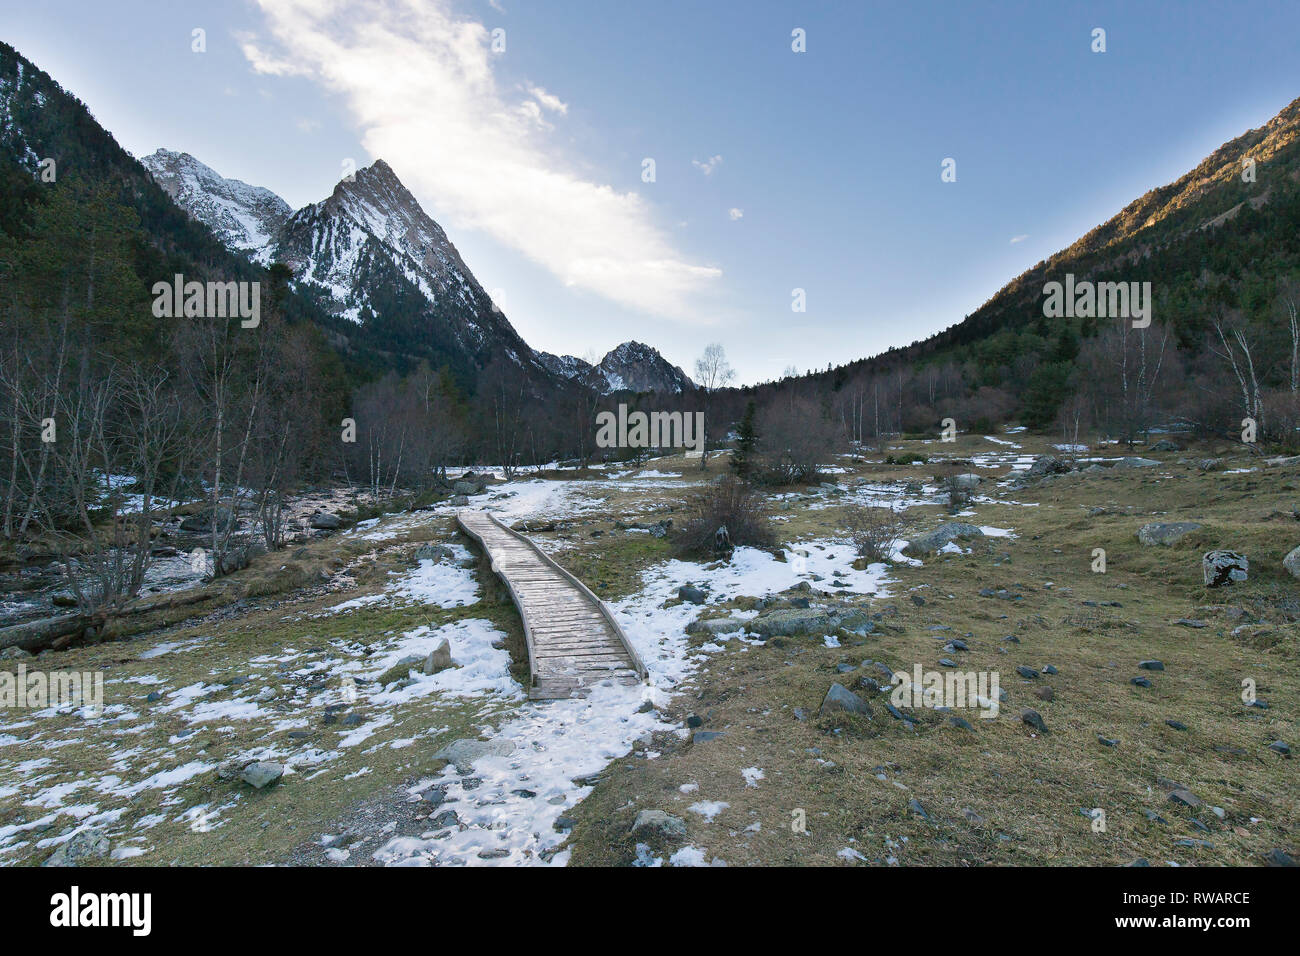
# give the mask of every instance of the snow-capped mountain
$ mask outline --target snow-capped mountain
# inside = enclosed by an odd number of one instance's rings
[[[387,352],[415,356],[463,370],[482,369],[498,357],[531,376],[550,375],[478,283],[443,230],[424,210],[382,159],[339,182],[329,198],[294,211],[271,191],[226,179],[191,156],[160,150],[143,161],[154,177],[182,208],[212,229],[227,246],[265,264],[278,260],[292,269],[296,286],[316,300],[327,312],[359,327],[359,333]]]
[[[626,390],[637,392],[679,392],[693,387],[693,383],[682,369],[672,365],[653,347],[632,340],[615,347],[595,366],[573,355],[558,356],[544,352],[537,353],[539,360],[553,374],[582,383],[604,394]]]
[[[160,149],[140,161],[168,195],[194,218],[207,225],[226,246],[264,264],[270,261],[272,246],[293,210],[284,200],[270,190],[223,177],[189,154]]]

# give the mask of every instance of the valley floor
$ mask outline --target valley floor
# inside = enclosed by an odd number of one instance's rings
[[[1012,482],[1052,442],[1023,434],[961,437],[956,444],[909,441],[840,458],[824,486],[770,494],[781,550],[739,549],[730,564],[679,561],[648,526],[684,514],[683,499],[726,466],[667,459],[593,478],[553,474],[494,485],[471,502],[530,525],[532,537],[611,605],[651,673],[647,687],[600,687],[587,699],[531,704],[523,691],[522,626],[502,587],[456,534],[451,507],[368,520],[311,546],[328,579],[274,597],[250,597],[129,640],[0,664],[5,668],[105,671],[105,709],[11,710],[0,716],[0,863],[40,864],[79,834],[102,833],[112,848],[98,861],[161,864],[480,865],[1127,864],[1262,864],[1271,850],[1296,855],[1300,802],[1290,755],[1268,745],[1296,740],[1300,588],[1280,562],[1300,541],[1295,503],[1300,463],[1271,464],[1232,448],[1140,453],[1158,465],[1076,472],[1022,485]],[[923,559],[864,565],[844,538],[845,507],[890,502],[902,508],[914,534],[954,519],[984,530]],[[1004,695],[996,717],[916,706],[889,713],[884,671],[944,670],[943,659],[963,671],[997,672]],[[870,626],[761,639],[753,629],[764,610],[804,605],[864,613]],[[937,458],[960,459],[984,479],[960,517],[948,516],[933,476]],[[1213,590],[1202,587],[1201,554],[1218,547],[1249,555],[1249,580]],[[1137,528],[1155,521],[1195,521],[1203,526],[1168,546],[1139,544]],[[822,710],[833,682],[865,699],[871,715]],[[284,776],[260,790],[239,778],[250,759],[278,765]],[[423,660],[445,638],[457,667],[426,675]],[[685,583],[705,592],[703,605],[678,598]],[[929,464],[885,464],[909,452],[930,456]],[[1025,707],[1038,713],[1047,732],[1021,720]],[[695,621],[731,617],[715,634]],[[1106,550],[1106,572],[1093,572],[1096,548]],[[1202,471],[1196,461],[1218,454],[1217,471]],[[633,827],[644,810],[663,825]],[[1256,706],[1243,700],[1243,681],[1257,690]],[[1109,449],[1092,455],[1110,461],[1129,452]]]

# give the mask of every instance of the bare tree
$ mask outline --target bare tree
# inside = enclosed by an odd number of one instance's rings
[[[1211,350],[1230,366],[1238,382],[1241,393],[1242,410],[1245,416],[1255,421],[1258,432],[1264,432],[1265,426],[1263,395],[1258,378],[1253,353],[1253,345],[1244,327],[1244,319],[1238,311],[1225,314],[1219,311],[1212,318],[1211,323],[1221,347],[1215,348],[1211,343]]]
[[[703,405],[704,421],[705,425],[701,443],[701,470],[707,469],[707,441],[708,421],[712,394],[716,390],[724,387],[734,379],[736,373],[727,360],[725,351],[720,343],[710,343],[695,364],[695,381],[704,392]]]

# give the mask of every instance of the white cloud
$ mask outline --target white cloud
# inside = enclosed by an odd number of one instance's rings
[[[317,120],[306,118],[300,118],[294,122],[298,130],[304,133],[311,133],[320,128],[321,123]]]
[[[1014,237],[1010,240],[1010,244],[1016,244],[1021,242],[1029,238],[1029,234],[1022,234]]]
[[[556,96],[550,93],[543,88],[536,86],[530,86],[527,91],[532,95],[541,106],[551,111],[566,115],[568,110],[568,105],[562,101]]]
[[[242,50],[255,72],[279,76],[307,76],[341,97],[360,128],[362,145],[374,157],[385,159],[416,195],[431,198],[450,227],[479,229],[542,265],[566,285],[648,313],[690,319],[693,299],[722,274],[719,268],[690,262],[675,249],[644,198],[586,178],[547,145],[544,112],[563,117],[568,105],[540,86],[527,87],[528,98],[516,103],[499,89],[494,75],[489,30],[483,24],[452,15],[448,0],[254,0],[263,12],[270,45],[260,37],[241,37]]]
[[[732,207],[729,211],[729,216],[732,221],[737,221],[743,218],[745,212],[741,209]]]
[[[715,155],[702,162],[696,159],[692,159],[692,165],[701,171],[704,175],[709,176],[713,173],[717,166],[723,162],[723,157],[720,155]]]

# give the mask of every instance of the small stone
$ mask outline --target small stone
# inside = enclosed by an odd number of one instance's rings
[[[1278,739],[1268,745],[1268,749],[1278,753],[1284,756],[1289,757],[1291,753],[1291,749],[1287,743]]]
[[[1117,747],[1119,743],[1118,739],[1107,738],[1099,734],[1097,737],[1098,741],[1104,746],[1110,748]]]
[[[917,799],[913,798],[908,801],[908,809],[925,820],[929,821],[930,817],[921,803]]]
[[[1195,808],[1203,805],[1203,800],[1189,790],[1180,788],[1172,791],[1168,796],[1168,800],[1188,807]]]
[[[1139,663],[1139,669],[1154,671],[1164,671],[1165,667],[1162,661],[1156,660],[1144,660]]]
[[[1178,731],[1187,731],[1187,726],[1179,721],[1170,719],[1165,721],[1166,725]]]
[[[1262,855],[1267,865],[1278,867],[1293,867],[1297,866],[1297,862],[1288,854],[1280,848],[1275,848],[1268,851]]]
[[[678,597],[684,602],[695,604],[704,604],[707,599],[705,593],[699,588],[689,585],[682,585],[678,591]]]
[[[1032,709],[1026,708],[1022,710],[1021,717],[1022,721],[1036,730],[1042,733],[1048,733],[1048,730],[1043,719],[1039,713]]]
[[[973,732],[975,728],[970,722],[963,718],[959,717],[949,717],[949,723],[953,726],[965,730]]]
[[[284,766],[271,761],[254,761],[243,768],[239,775],[240,779],[256,789],[262,789],[280,780],[284,773]]]
[[[1132,677],[1130,681],[1131,684],[1145,688],[1149,688],[1153,686],[1151,681],[1144,676]]]
[[[457,826],[459,823],[459,818],[455,811],[448,809],[440,813],[430,821],[431,828],[438,829]]]
[[[1040,675],[1038,671],[1023,665],[1018,665],[1015,670],[1023,677],[1027,679],[1037,679]]]

